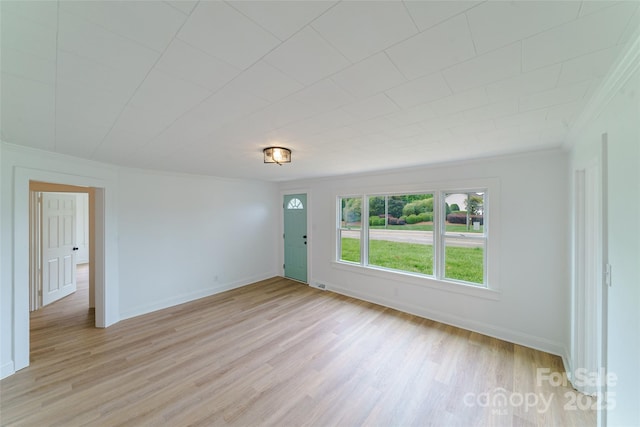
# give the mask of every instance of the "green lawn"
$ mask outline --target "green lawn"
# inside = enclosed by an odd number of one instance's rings
[[[483,283],[483,265],[484,263],[483,248],[445,247],[445,278],[458,280],[481,284]]]
[[[342,238],[341,251],[341,260],[353,262],[360,263],[361,259],[360,244],[360,239],[348,238]]]
[[[431,245],[426,245],[411,243],[393,242],[381,240],[370,240],[369,257],[369,264],[382,267],[418,273],[433,275],[433,249]],[[479,284],[483,284],[483,249],[476,248],[447,247],[445,251],[445,277]],[[343,238],[341,260],[360,263],[360,240],[351,238]]]

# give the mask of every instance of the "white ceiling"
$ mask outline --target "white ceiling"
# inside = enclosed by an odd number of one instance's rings
[[[125,166],[219,176],[252,178],[278,181],[404,167],[558,147],[602,79],[638,29],[640,1],[573,1],[150,1],[62,1],[24,2],[1,1],[1,140],[13,143]],[[293,149],[293,164],[281,166],[262,164],[262,148],[279,144]]]

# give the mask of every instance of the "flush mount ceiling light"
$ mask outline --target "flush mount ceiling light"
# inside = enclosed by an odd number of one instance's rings
[[[291,163],[291,150],[286,148],[280,147],[268,147],[263,150],[264,156],[264,163],[275,163],[281,165],[284,163]]]

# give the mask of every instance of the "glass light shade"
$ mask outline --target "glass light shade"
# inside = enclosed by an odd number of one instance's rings
[[[280,165],[283,163],[291,163],[291,150],[281,147],[268,147],[263,150],[264,156],[264,163],[275,163]]]

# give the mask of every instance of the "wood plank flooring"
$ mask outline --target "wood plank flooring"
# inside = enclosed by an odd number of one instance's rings
[[[476,426],[595,425],[595,411],[571,409],[570,387],[556,387],[536,380],[536,368],[550,368],[552,372],[563,372],[559,357],[333,293],[316,290],[282,278],[274,278],[231,291],[125,321],[105,329],[94,329],[93,311],[88,309],[86,285],[80,284],[78,292],[31,315],[31,366],[0,382],[0,424],[28,426],[147,426],[211,426],[226,425],[249,426]]]

